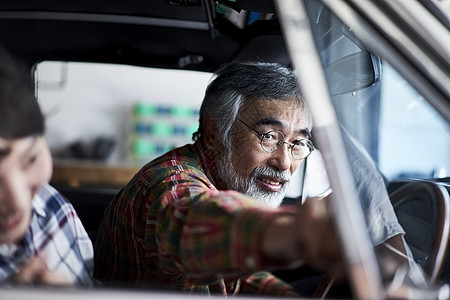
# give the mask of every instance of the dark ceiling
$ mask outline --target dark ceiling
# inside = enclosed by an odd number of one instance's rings
[[[85,0],[71,1],[49,0],[42,1],[32,0],[13,0],[0,2],[0,42],[12,52],[24,60],[31,66],[42,60],[90,61],[131,64],[167,68],[183,68],[195,70],[213,71],[222,63],[236,58],[286,61],[284,46],[272,0],[211,1],[207,0],[149,0],[145,1],[115,0],[108,1],[104,0],[91,1]]]

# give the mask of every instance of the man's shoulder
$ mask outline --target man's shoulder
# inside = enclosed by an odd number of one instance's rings
[[[181,147],[172,150],[153,160],[147,164],[141,169],[141,173],[152,172],[159,172],[163,173],[168,172],[170,173],[174,171],[178,172],[182,171],[193,170],[200,170],[201,168],[200,157],[195,148],[192,144],[188,144]]]
[[[199,184],[208,188],[209,189],[213,188],[212,181],[205,171],[202,162],[201,155],[196,149],[195,145],[189,144],[172,150],[143,166],[130,182],[127,187],[132,190],[143,187],[146,189],[158,187],[161,188],[160,184],[178,185],[182,182],[186,183],[189,182]]]

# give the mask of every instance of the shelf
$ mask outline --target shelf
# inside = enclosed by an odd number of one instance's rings
[[[96,162],[62,161],[54,161],[52,183],[60,185],[63,184],[72,187],[88,186],[107,187],[120,187],[125,186],[134,175],[138,172],[139,168],[131,166],[112,166]]]

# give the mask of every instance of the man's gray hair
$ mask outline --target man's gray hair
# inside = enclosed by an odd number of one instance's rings
[[[277,63],[248,63],[235,61],[221,66],[214,74],[213,79],[208,85],[200,110],[199,130],[193,134],[193,140],[200,139],[204,132],[204,118],[206,113],[212,117],[218,126],[218,134],[224,146],[230,149],[230,132],[238,114],[239,110],[247,99],[288,100],[297,99],[302,107],[306,107],[301,95],[301,90],[296,77],[293,71]]]

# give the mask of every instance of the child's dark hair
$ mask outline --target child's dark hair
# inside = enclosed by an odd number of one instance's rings
[[[0,138],[7,139],[15,139],[44,134],[44,120],[35,96],[31,74],[25,67],[25,65],[20,62],[9,54],[6,49],[0,46]]]

